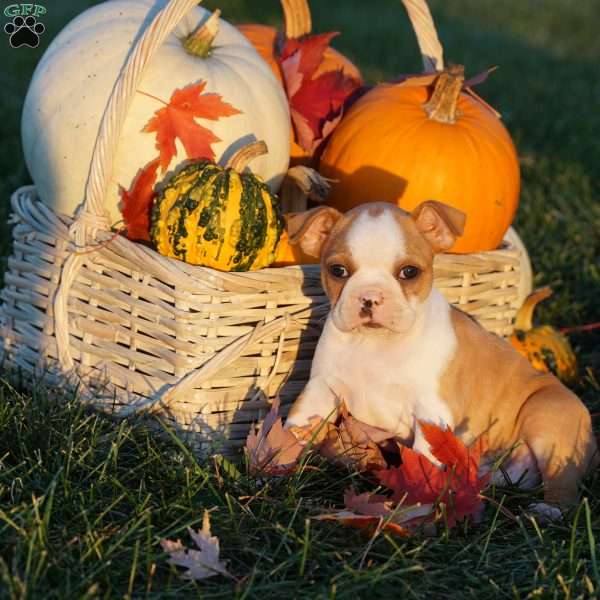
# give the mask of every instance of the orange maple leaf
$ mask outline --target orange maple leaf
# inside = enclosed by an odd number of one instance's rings
[[[340,70],[329,71],[313,77],[323,60],[324,53],[330,42],[339,33],[331,32],[297,39],[288,39],[279,57],[279,61],[284,80],[297,140],[303,149],[312,153],[333,129],[341,117],[345,101],[360,87],[360,82],[346,75]]]
[[[479,514],[483,507],[482,489],[487,485],[490,475],[478,476],[481,449],[479,444],[468,448],[457,438],[449,428],[443,429],[433,424],[418,422],[425,437],[430,446],[432,455],[443,465],[434,464],[425,456],[409,448],[403,448],[401,452],[402,463],[400,467],[379,470],[375,474],[381,482],[394,492],[392,500],[408,504],[440,502],[445,504],[448,525],[452,526],[467,516]]]
[[[127,237],[132,240],[141,240],[150,241],[149,229],[150,227],[150,216],[154,195],[154,186],[156,182],[159,156],[146,165],[144,168],[139,170],[135,177],[129,190],[125,190],[121,185],[119,191],[121,197],[122,203],[121,211],[124,219],[127,231]]]
[[[204,158],[212,161],[216,159],[211,144],[222,141],[208,129],[196,122],[194,118],[201,118],[215,121],[222,117],[231,116],[241,112],[230,104],[223,101],[219,94],[211,93],[201,94],[207,84],[203,80],[196,84],[191,84],[172,93],[169,103],[165,103],[164,107],[157,110],[154,115],[143,128],[143,132],[156,132],[156,147],[159,152],[161,169],[164,174],[172,159],[177,153],[175,139],[179,138],[185,150],[187,158],[194,159]]]

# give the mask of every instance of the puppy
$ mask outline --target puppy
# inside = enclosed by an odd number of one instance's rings
[[[465,215],[455,209],[434,201],[426,201],[409,214],[389,203],[369,203],[342,214],[327,206],[288,217],[289,236],[307,254],[321,257],[322,283],[332,305],[315,353],[309,382],[289,412],[287,426],[307,424],[311,415],[334,419],[341,399],[355,417],[369,424],[395,432],[402,441],[434,460],[416,422],[423,420],[450,427],[467,444],[486,433],[491,456],[516,447],[503,471],[511,481],[527,489],[543,481],[545,502],[564,505],[577,500],[579,481],[598,456],[589,413],[584,404],[552,375],[538,372],[505,341],[486,331],[462,311],[453,308],[433,286],[433,256],[450,248],[463,230]],[[545,503],[543,510],[561,512]]]

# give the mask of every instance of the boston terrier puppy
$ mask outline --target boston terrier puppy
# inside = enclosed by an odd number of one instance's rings
[[[598,462],[596,441],[592,431],[590,414],[580,399],[550,374],[538,372],[506,341],[484,330],[473,319],[454,307],[433,287],[433,256],[450,248],[464,229],[465,214],[436,201],[425,201],[409,214],[391,203],[368,203],[343,214],[328,206],[288,216],[289,237],[308,255],[320,256],[323,286],[332,305],[314,356],[309,382],[290,410],[286,426],[305,426],[313,415],[334,420],[341,401],[345,402],[351,414],[367,423],[393,432],[405,443],[435,461],[416,421],[423,420],[450,427],[467,445],[485,433],[491,457],[515,448],[501,475],[526,488],[543,483],[545,503],[537,507],[550,518],[560,514],[560,510],[546,503],[565,505],[577,500],[578,484],[588,469]]]

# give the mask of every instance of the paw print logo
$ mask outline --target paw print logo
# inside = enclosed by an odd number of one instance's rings
[[[31,14],[25,18],[21,16],[16,16],[9,22],[4,25],[4,31],[10,36],[9,40],[10,44],[14,49],[22,46],[27,46],[31,48],[36,48],[39,44],[39,36],[45,32],[45,26],[33,16]]]

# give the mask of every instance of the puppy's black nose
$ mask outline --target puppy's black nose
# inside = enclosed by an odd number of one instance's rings
[[[373,301],[369,299],[363,299],[363,307],[367,309],[371,309],[373,305]]]

